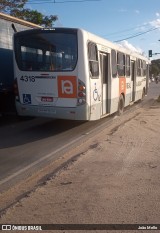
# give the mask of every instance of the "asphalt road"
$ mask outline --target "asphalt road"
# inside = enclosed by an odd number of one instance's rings
[[[139,229],[145,224],[149,227],[154,224],[159,224],[159,216],[160,204],[159,199],[160,187],[159,183],[160,179],[159,165],[160,163],[159,148],[160,120],[160,103],[154,100],[160,93],[160,85],[152,84],[148,96],[145,100],[126,109],[123,116],[107,118],[96,123],[95,128],[89,123],[71,125],[55,135],[57,142],[57,151],[52,147],[52,151],[49,155],[45,154],[26,166],[20,168],[18,172],[11,175],[16,178],[17,176],[22,177],[24,171],[26,172],[28,167],[34,165],[39,168],[38,160],[50,157],[50,164],[45,166],[42,161],[43,169],[38,170],[37,174],[44,178],[39,184],[33,185],[32,180],[36,177],[36,173],[30,177],[18,183],[13,187],[0,195],[0,219],[1,223],[26,224],[43,224],[64,223],[75,225],[75,223],[84,224],[123,224],[136,224],[134,229]],[[62,150],[66,148],[66,143],[68,143],[68,147],[73,146],[75,147],[63,155],[62,151],[60,151],[61,157],[52,162],[51,161],[58,154],[59,146],[57,136],[63,141],[63,146]],[[41,153],[40,147],[46,146],[45,139],[48,141],[49,136],[38,139],[42,143],[37,144],[37,153]],[[36,120],[36,131],[38,131],[44,123]],[[31,153],[32,142],[29,142],[28,152]],[[71,134],[72,139],[64,137]],[[48,177],[44,177],[44,168]],[[133,232],[144,232],[143,230]],[[32,144],[35,145],[36,139]],[[61,124],[61,130],[64,126]],[[66,161],[65,165],[62,161]],[[61,168],[57,166],[61,164]]]
[[[64,153],[68,151],[72,148],[81,144],[83,141],[92,136],[91,135],[96,133],[96,130],[100,130],[104,125],[107,126],[113,119],[113,117],[108,117],[103,119],[99,121],[89,122],[77,122],[73,121],[57,120],[37,118],[31,120],[25,121],[18,121],[15,116],[8,116],[5,118],[1,118],[0,125],[0,192],[6,190],[21,180],[25,178],[30,176],[44,166],[55,160]],[[144,104],[151,99],[158,97],[160,93],[160,84],[151,83],[147,97],[145,97]]]

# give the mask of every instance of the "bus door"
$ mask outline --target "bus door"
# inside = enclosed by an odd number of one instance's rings
[[[135,93],[136,89],[135,91],[136,85],[136,75],[135,71],[136,73],[135,68],[135,61],[133,60],[131,60],[131,102],[135,100]]]
[[[110,62],[109,61],[109,54],[105,53],[100,53],[100,62],[101,74],[102,90],[102,107],[101,114],[103,115],[107,113],[108,113],[109,109],[108,102],[109,102],[108,97],[108,88],[109,72],[110,71],[109,66]]]

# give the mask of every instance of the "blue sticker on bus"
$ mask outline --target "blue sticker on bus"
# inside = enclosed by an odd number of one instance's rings
[[[26,104],[31,104],[31,94],[23,94],[23,103]]]

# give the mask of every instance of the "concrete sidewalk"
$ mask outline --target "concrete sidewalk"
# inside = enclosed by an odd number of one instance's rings
[[[106,128],[100,133],[84,144],[84,148],[80,152],[78,159],[73,162],[58,173],[43,185],[39,187],[12,207],[8,209],[4,215],[0,218],[0,223],[25,224],[121,224],[159,224],[160,208],[160,103],[152,100],[149,104],[142,108],[137,108],[135,111],[117,118],[113,124]],[[63,230],[53,232],[76,232]],[[75,231],[78,232],[93,232],[91,231]],[[139,230],[138,232],[144,232]]]

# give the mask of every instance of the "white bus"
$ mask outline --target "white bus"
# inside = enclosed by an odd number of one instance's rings
[[[14,65],[16,89],[16,105],[17,111],[20,116],[25,116],[48,117],[61,119],[82,120],[97,120],[115,112],[122,113],[125,107],[132,103],[141,99],[147,94],[149,74],[149,62],[147,58],[132,51],[124,49],[117,45],[106,40],[81,29],[61,28],[55,28],[53,29],[34,29],[16,33],[14,36]]]

